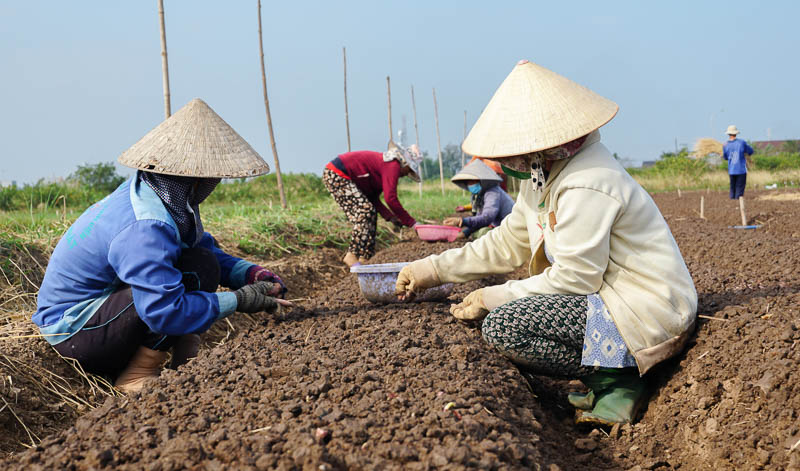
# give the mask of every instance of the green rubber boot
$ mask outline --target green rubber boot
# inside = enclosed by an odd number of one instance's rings
[[[591,390],[588,394],[571,393],[568,398],[570,403],[576,408],[576,423],[581,424],[612,426],[617,423],[631,423],[634,419],[646,396],[646,382],[635,369],[629,368],[622,369],[602,368],[597,371],[581,379]]]

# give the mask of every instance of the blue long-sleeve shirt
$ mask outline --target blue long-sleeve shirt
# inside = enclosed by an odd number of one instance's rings
[[[723,159],[728,160],[728,171],[730,175],[739,175],[747,173],[746,155],[752,155],[754,151],[743,139],[736,139],[731,141],[726,142],[723,148]]]
[[[134,177],[121,185],[113,193],[89,208],[76,220],[58,243],[49,262],[38,297],[38,309],[32,318],[50,344],[58,344],[78,332],[92,317],[109,295],[124,285],[130,285],[136,310],[141,319],[152,331],[168,335],[178,335],[206,331],[214,321],[232,313],[236,307],[236,296],[232,293],[186,292],[181,282],[182,274],[174,265],[186,245],[181,242],[177,226],[159,198],[151,188]],[[253,264],[227,254],[217,247],[212,236],[206,232],[196,244],[212,251],[221,265],[221,285],[234,289],[244,286],[246,273]]]
[[[483,205],[480,211],[477,215],[471,217],[463,218],[462,223],[462,231],[467,236],[481,228],[491,225],[498,226],[507,215],[511,213],[512,208],[514,204],[514,200],[504,191],[499,186],[495,185],[485,190],[483,196]]]

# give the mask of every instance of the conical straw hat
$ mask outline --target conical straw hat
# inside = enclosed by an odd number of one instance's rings
[[[126,166],[161,174],[211,178],[232,178],[258,176],[269,172],[269,166],[252,147],[229,125],[202,100],[196,98],[153,129],[126,151],[119,156],[118,162]]]
[[[500,86],[463,142],[462,149],[469,154],[492,158],[520,155],[556,147],[588,134],[610,121],[618,111],[617,104],[572,81],[536,64],[526,61],[520,61]]]
[[[458,185],[458,181],[480,180],[490,182],[499,182],[503,179],[493,171],[490,167],[480,160],[476,159],[465,166],[455,175],[450,180]]]

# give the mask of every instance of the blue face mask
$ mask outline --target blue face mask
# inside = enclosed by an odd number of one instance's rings
[[[467,186],[468,191],[473,194],[476,195],[480,193],[481,189],[481,185],[478,183]]]

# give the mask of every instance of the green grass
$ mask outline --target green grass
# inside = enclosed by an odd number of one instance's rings
[[[701,159],[688,158],[688,153],[684,148],[679,155],[666,154],[651,167],[645,168],[631,168],[627,170],[644,188],[651,192],[664,191],[673,191],[677,189],[710,189],[723,190],[729,188],[729,178],[727,172],[727,161],[718,166],[713,166]],[[779,187],[800,185],[800,153],[781,153],[776,155],[756,154],[752,156],[753,162],[748,173],[747,187],[751,189],[762,188],[766,185],[777,183]]]
[[[289,202],[288,209],[282,209],[274,176],[261,177],[245,182],[236,182],[220,185],[206,202],[201,205],[201,212],[205,227],[229,250],[245,255],[255,255],[272,258],[301,253],[321,247],[346,248],[352,227],[324,187],[319,177],[309,174],[291,175],[285,175],[284,183]],[[0,240],[34,246],[48,254],[69,226],[94,199],[73,205],[65,204],[32,206],[11,211],[0,211]],[[469,195],[448,182],[444,196],[437,182],[425,182],[423,197],[419,196],[418,187],[414,182],[401,182],[398,193],[401,202],[409,213],[421,223],[439,223],[445,217],[453,213],[455,206],[469,202]],[[383,247],[397,240],[400,234],[379,217],[378,232],[378,245]]]

